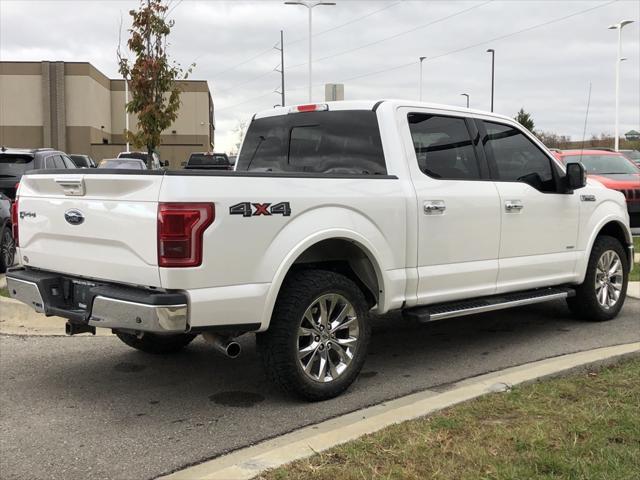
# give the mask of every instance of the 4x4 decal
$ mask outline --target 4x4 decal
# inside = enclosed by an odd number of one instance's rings
[[[263,203],[241,202],[230,207],[228,212],[232,215],[242,215],[243,217],[280,215],[287,216],[291,216],[291,210],[289,202],[280,202],[272,205],[271,203]]]

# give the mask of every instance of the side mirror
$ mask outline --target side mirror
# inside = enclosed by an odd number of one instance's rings
[[[586,172],[584,166],[580,163],[576,163],[572,162],[567,164],[566,169],[566,184],[567,188],[571,191],[582,188],[586,185],[587,181],[586,176]]]

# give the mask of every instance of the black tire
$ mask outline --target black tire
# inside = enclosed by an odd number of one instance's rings
[[[135,335],[119,332],[115,332],[116,336],[127,345],[131,347],[146,353],[157,354],[167,354],[176,352],[181,350],[189,344],[196,336],[195,334],[155,335],[157,334],[145,333],[140,339]]]
[[[578,319],[597,322],[610,320],[616,317],[620,311],[625,301],[628,281],[629,267],[627,253],[622,244],[614,237],[603,235],[596,238],[590,255],[584,282],[575,289],[576,295],[566,300],[571,311]],[[615,304],[606,309],[598,300],[596,294],[596,279],[598,263],[605,252],[614,251],[618,256],[622,265],[622,289]]]
[[[11,225],[7,222],[0,230],[0,273],[5,273],[9,267],[10,267],[14,264],[15,256],[15,244],[12,233]]]
[[[274,308],[269,329],[265,332],[257,335],[257,346],[268,377],[284,391],[310,401],[318,401],[333,398],[345,391],[355,380],[365,361],[371,334],[367,302],[363,293],[355,283],[341,274],[322,270],[301,270],[288,276],[282,286]],[[352,325],[346,333],[348,338],[351,334],[351,328],[357,328],[357,343],[349,363],[335,379],[327,380],[328,371],[324,381],[315,380],[305,373],[298,356],[298,352],[301,347],[298,333],[305,312],[325,295],[336,295],[350,304],[356,316],[345,317],[344,323]],[[337,360],[338,351],[346,351],[334,345],[341,342],[334,337],[332,352],[329,343],[324,354],[330,359]],[[345,325],[333,330],[332,335],[342,336],[337,330],[344,332]],[[334,306],[334,311],[338,312],[338,307]]]

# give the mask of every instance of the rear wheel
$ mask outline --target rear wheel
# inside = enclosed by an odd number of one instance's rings
[[[618,240],[609,236],[599,236],[596,240],[591,252],[584,281],[581,285],[576,288],[576,295],[566,300],[570,309],[579,319],[591,321],[605,321],[614,318],[622,308],[626,296],[629,268],[625,250]]]
[[[15,243],[13,238],[11,226],[7,223],[2,228],[0,232],[0,273],[5,273],[7,269],[13,265],[15,257]]]
[[[371,333],[368,318],[368,305],[362,292],[356,284],[342,275],[330,271],[308,270],[291,274],[283,285],[274,309],[269,330],[258,335],[257,344],[269,377],[285,391],[312,401],[328,399],[339,395],[355,380],[365,360]]]
[[[165,354],[177,352],[187,346],[197,335],[191,334],[161,335],[146,333],[139,339],[136,335],[120,332],[115,332],[116,336],[127,345],[138,350],[148,353],[157,354]]]

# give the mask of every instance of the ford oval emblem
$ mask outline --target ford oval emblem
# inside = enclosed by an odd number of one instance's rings
[[[83,223],[85,219],[83,213],[76,209],[72,209],[67,211],[66,211],[64,215],[65,219],[69,224],[74,225],[79,225]]]

